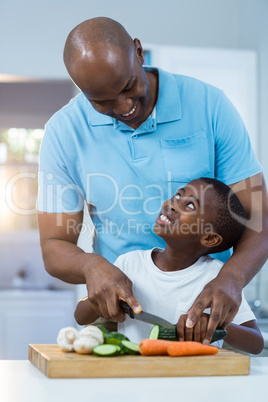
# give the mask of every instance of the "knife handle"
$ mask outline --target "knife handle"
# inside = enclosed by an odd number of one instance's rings
[[[121,300],[120,299],[119,304],[120,308],[122,311],[130,316],[130,318],[134,319],[134,313],[132,309],[125,301]]]

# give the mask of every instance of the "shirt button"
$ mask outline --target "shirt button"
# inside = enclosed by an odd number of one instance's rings
[[[138,138],[138,134],[137,136],[136,134],[132,136],[133,139],[137,139]]]

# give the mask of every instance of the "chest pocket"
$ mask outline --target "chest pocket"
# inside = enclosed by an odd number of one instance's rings
[[[202,130],[192,135],[182,138],[174,140],[160,140],[160,144],[162,155],[166,178],[167,181],[172,181],[186,183],[191,180],[207,175],[211,172],[208,144],[205,130]]]

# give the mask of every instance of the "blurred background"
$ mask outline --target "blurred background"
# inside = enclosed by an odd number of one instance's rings
[[[133,38],[138,37],[144,46],[147,64],[158,66],[169,71],[194,76],[223,89],[238,109],[249,131],[253,147],[263,167],[265,176],[268,180],[268,76],[268,0],[137,0],[131,3],[123,0],[103,0],[99,2],[91,0],[23,0],[0,0],[0,358],[27,358],[27,343],[55,343],[58,329],[68,325],[74,325],[73,313],[76,300],[86,294],[85,287],[68,285],[49,276],[44,269],[40,250],[35,209],[37,185],[38,154],[46,121],[78,92],[66,73],[62,58],[64,43],[70,30],[85,19],[100,16],[111,17],[123,24]],[[247,299],[258,317],[264,331],[268,329],[268,274],[266,264],[245,290]],[[19,324],[24,328],[21,340],[14,349],[15,329]],[[86,251],[90,251],[90,238],[85,233],[79,243]]]

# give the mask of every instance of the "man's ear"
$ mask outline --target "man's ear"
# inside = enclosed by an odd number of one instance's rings
[[[139,39],[135,38],[134,41],[135,48],[136,52],[136,54],[141,64],[145,63],[144,62],[143,49],[141,43]]]
[[[222,236],[217,233],[212,233],[202,236],[202,237],[200,241],[201,245],[207,248],[218,246],[222,243],[223,239]]]

